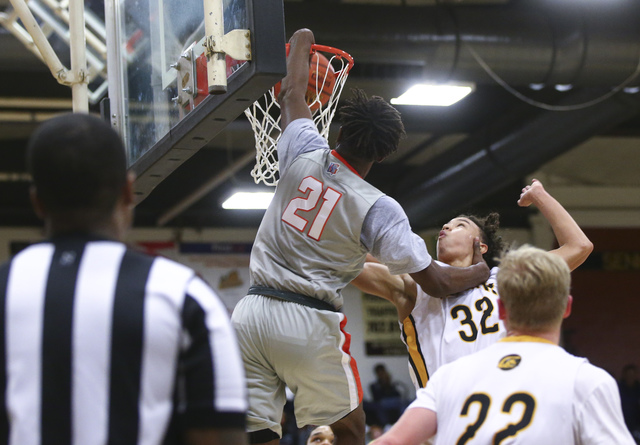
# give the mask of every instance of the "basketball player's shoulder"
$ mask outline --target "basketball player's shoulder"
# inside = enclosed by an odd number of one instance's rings
[[[618,387],[614,378],[605,370],[592,364],[585,358],[577,357],[567,353],[572,358],[577,361],[577,367],[575,387],[577,393],[582,393],[585,397],[592,393],[596,388],[604,386]]]
[[[352,197],[362,199],[370,205],[374,204],[381,198],[385,197],[399,206],[393,199],[388,197],[381,191],[366,181],[347,163],[333,152],[325,155],[325,164],[323,173],[328,181],[335,182],[341,189]]]

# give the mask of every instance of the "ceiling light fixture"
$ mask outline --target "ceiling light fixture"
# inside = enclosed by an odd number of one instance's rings
[[[563,92],[570,91],[572,88],[573,90],[573,85],[569,84],[559,84],[554,86],[557,91]]]
[[[466,83],[464,84],[417,84],[413,86],[400,96],[396,98],[392,98],[390,102],[395,105],[410,105],[433,106],[449,106],[459,101],[471,93],[475,90],[475,84]]]
[[[222,207],[225,209],[266,209],[269,205],[274,195],[274,192],[237,192],[223,202]]]

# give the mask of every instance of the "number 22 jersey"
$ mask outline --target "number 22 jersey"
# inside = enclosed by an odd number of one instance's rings
[[[436,445],[531,444],[631,445],[635,443],[624,424],[616,382],[607,372],[590,364],[586,359],[573,356],[557,345],[541,338],[528,336],[514,336],[505,338],[483,350],[446,365],[436,372],[425,388],[418,391],[416,400],[407,409],[424,408],[437,412],[437,428]]]
[[[438,368],[459,358],[476,352],[489,346],[506,336],[506,330],[498,315],[498,296],[496,279],[498,267],[491,268],[489,280],[476,287],[443,299],[431,297],[418,286],[415,306],[410,315],[400,324],[402,340],[407,347],[409,355],[409,372],[416,389],[426,386],[428,380]]]

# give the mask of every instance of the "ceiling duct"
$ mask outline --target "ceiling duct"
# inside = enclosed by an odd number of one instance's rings
[[[637,2],[614,2],[604,5],[593,2],[575,2],[571,5],[561,6],[538,0],[528,5],[522,3],[498,6],[399,6],[313,2],[285,2],[287,34],[291,35],[296,29],[306,27],[314,32],[317,43],[338,47],[353,55],[357,66],[359,62],[419,66],[424,80],[441,81],[455,80],[482,83],[494,83],[474,57],[469,47],[500,77],[510,85],[549,84],[571,84],[575,86],[616,86],[635,72],[640,58],[640,7]]]
[[[470,81],[478,84],[495,82],[474,57],[470,48],[498,77],[513,86],[572,84],[575,89],[559,105],[571,105],[585,103],[605,94],[637,72],[640,60],[640,5],[636,2],[603,3],[599,2],[575,2],[570,6],[539,0],[501,6],[394,6],[342,4],[334,3],[329,6],[316,2],[286,3],[285,8],[288,34],[303,26],[313,29],[317,43],[338,47],[352,54],[356,62],[412,66],[422,68],[418,73],[425,81]],[[638,114],[640,103],[634,95],[619,94],[589,107],[560,112],[544,111],[524,104],[514,113],[509,113],[483,130],[407,175],[397,186],[393,192],[405,209],[414,227],[419,229],[437,225],[457,211],[478,201],[533,172],[547,162],[593,135],[606,130]],[[637,77],[631,85],[640,84]]]
[[[473,145],[463,142],[429,163],[443,169],[436,173],[429,167],[418,167],[397,187],[393,195],[398,197],[414,228],[419,229],[436,225],[453,216],[451,212],[456,212],[490,195],[501,188],[539,169],[542,165],[593,135],[606,131],[640,113],[640,100],[634,95],[619,94],[592,107],[571,111],[541,111],[529,119],[525,125],[485,144],[480,143],[485,135],[475,135],[469,139],[476,142],[475,151]],[[594,91],[579,91],[566,98],[563,103],[583,102],[593,97]]]

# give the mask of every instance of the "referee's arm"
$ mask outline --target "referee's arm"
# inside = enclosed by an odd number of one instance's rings
[[[243,365],[237,344],[233,328],[230,323],[226,309],[217,296],[201,278],[194,277],[189,284],[182,312],[184,338],[179,367],[183,378],[184,400],[183,424],[185,428],[186,442],[192,445],[243,445],[247,443],[245,428],[247,406],[246,384]]]

